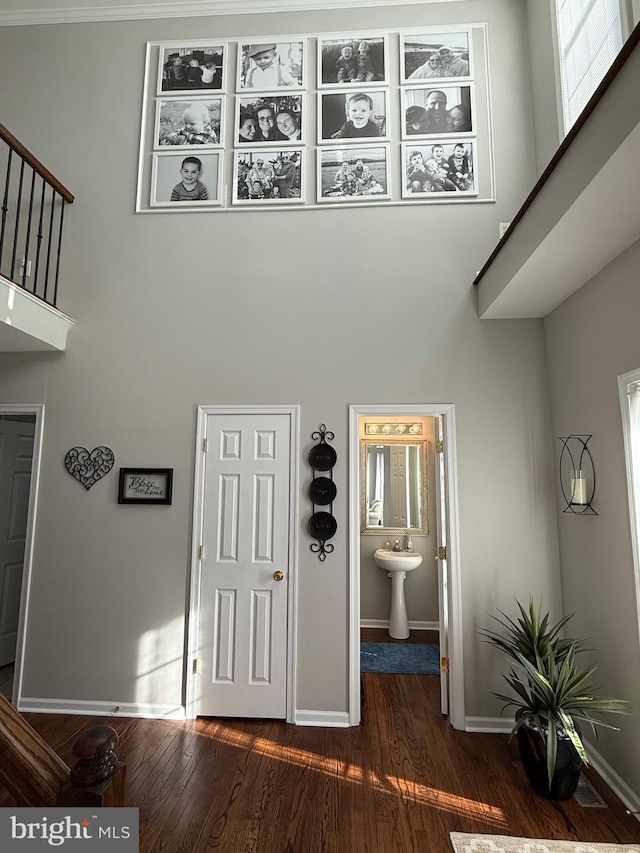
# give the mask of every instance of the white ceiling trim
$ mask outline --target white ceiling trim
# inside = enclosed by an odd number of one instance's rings
[[[293,12],[394,5],[410,5],[446,2],[463,2],[463,0],[171,0],[171,2],[157,3],[149,2],[115,5],[80,5],[63,8],[39,8],[25,9],[21,8],[0,10],[0,26],[59,24],[186,17],[250,14],[273,12]]]

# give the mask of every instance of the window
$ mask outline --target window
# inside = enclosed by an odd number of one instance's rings
[[[621,375],[618,379],[627,472],[632,544],[635,574],[637,602],[640,620],[640,369]]]
[[[622,26],[619,0],[556,0],[559,50],[565,133],[572,127],[622,47]]]

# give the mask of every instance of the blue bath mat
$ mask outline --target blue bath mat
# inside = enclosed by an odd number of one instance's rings
[[[438,644],[373,643],[363,642],[361,646],[361,672],[433,674],[440,674],[440,653]]]

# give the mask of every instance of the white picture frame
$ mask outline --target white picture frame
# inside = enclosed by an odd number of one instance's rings
[[[475,109],[473,102],[473,86],[469,83],[449,83],[441,85],[403,87],[401,91],[401,139],[409,140],[441,135],[446,136],[469,137],[474,135]]]
[[[389,61],[388,38],[385,33],[369,33],[355,30],[340,36],[335,34],[321,35],[317,37],[317,85],[318,89],[338,86],[342,88],[368,87],[389,84]],[[352,50],[352,61],[346,60],[343,54],[343,49]],[[369,46],[367,51],[363,45]]]
[[[305,200],[305,175],[307,151],[303,147],[293,148],[283,147],[279,149],[246,148],[233,151],[233,180],[232,205],[266,208],[276,206],[303,204]],[[289,167],[278,164],[293,163],[295,171],[291,172]],[[289,177],[285,183],[284,177],[285,173]],[[255,188],[255,193],[249,188]]]
[[[477,153],[475,139],[463,138],[433,138],[428,141],[421,140],[402,144],[402,199],[417,199],[433,201],[453,201],[478,196]],[[458,145],[464,152],[462,167],[458,173],[452,170],[450,159],[455,156]],[[438,156],[438,152],[433,149],[442,149],[442,160]],[[439,165],[438,169],[429,163]]]
[[[323,91],[318,94],[318,114],[317,123],[319,144],[355,144],[362,145],[371,142],[386,141],[390,139],[389,100],[389,89],[357,88],[353,89],[327,92]],[[366,122],[363,127],[355,126],[362,121]]]
[[[192,40],[190,41],[181,41],[163,42],[159,44],[159,60],[156,91],[158,95],[197,94],[206,94],[210,92],[224,92],[226,88],[227,43],[210,40]],[[199,67],[203,70],[199,80],[191,78],[187,71],[190,56],[199,60]],[[178,81],[171,70],[172,63],[178,56],[181,60],[181,64],[185,66],[184,73]],[[211,83],[205,83],[208,65],[206,61],[208,55],[212,57],[214,71]]]
[[[451,28],[434,27],[418,30],[404,31],[400,32],[400,84],[409,84],[418,83],[423,85],[435,80],[440,84],[445,80],[469,80],[473,78],[474,63],[473,65],[471,29],[467,27]],[[452,55],[448,68],[444,61],[443,49],[449,49]],[[430,67],[430,61],[435,54],[437,62],[434,67]]]
[[[345,145],[339,147],[329,146],[317,149],[317,203],[343,203],[391,199],[391,184],[390,143],[380,143],[378,144],[353,146]],[[370,178],[365,172],[361,179],[357,173],[359,161],[371,173]]]
[[[212,97],[192,97],[174,96],[157,99],[153,140],[155,150],[187,150],[220,147],[224,138],[224,123],[226,111],[225,95],[216,95]]]
[[[281,91],[270,93],[243,93],[235,97],[234,146],[250,145],[253,147],[259,145],[274,147],[281,147],[285,145],[302,145],[306,138],[306,93],[298,91]],[[285,132],[290,128],[294,133],[288,139]],[[250,136],[251,126],[255,127],[255,136]],[[265,139],[263,131],[269,133]]]
[[[189,151],[168,151],[154,152],[152,159],[151,190],[150,206],[155,208],[162,207],[178,210],[203,208],[221,206],[223,182],[222,183],[223,151],[219,150]],[[208,198],[200,200],[197,197],[172,200],[172,191],[182,185],[181,170],[185,160],[200,160],[201,166],[197,180],[205,186]]]
[[[236,87],[237,91],[278,91],[282,89],[305,89],[307,42],[305,38],[294,38],[288,36],[260,39],[256,38],[252,42],[243,41],[237,42],[237,62]],[[271,62],[263,65],[263,61],[268,58]]]

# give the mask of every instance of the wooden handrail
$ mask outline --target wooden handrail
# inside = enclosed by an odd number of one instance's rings
[[[0,123],[0,138],[13,150],[38,174],[64,198],[70,204],[74,202],[74,196],[22,143]]]
[[[612,83],[640,42],[640,23],[638,23],[625,43],[623,47],[582,112],[564,139],[544,171],[516,214],[499,242],[475,278],[473,284],[478,285],[513,232],[517,224],[521,220],[556,168]]]

